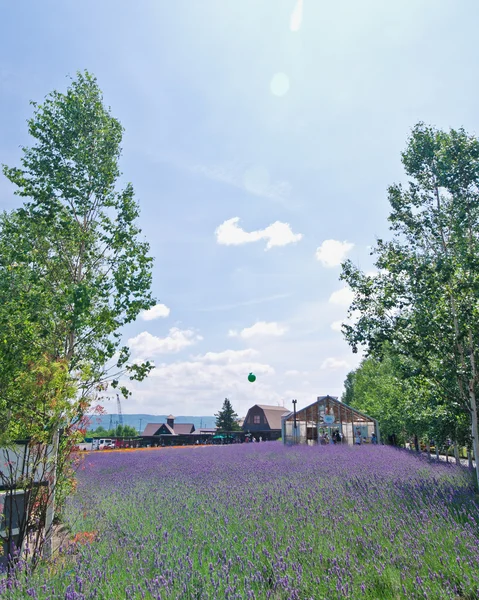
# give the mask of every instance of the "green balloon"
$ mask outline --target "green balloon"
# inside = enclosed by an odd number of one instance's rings
[[[252,383],[256,381],[256,377],[253,373],[249,373],[248,377],[248,381]]]

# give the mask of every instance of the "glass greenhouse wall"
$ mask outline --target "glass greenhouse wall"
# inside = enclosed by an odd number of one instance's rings
[[[373,433],[376,437],[376,442],[380,442],[378,425],[376,420],[341,402],[337,398],[330,396],[318,397],[316,402],[294,413],[289,414],[282,418],[282,439],[285,444],[318,444],[341,443],[353,444],[358,442],[365,443],[374,442]]]

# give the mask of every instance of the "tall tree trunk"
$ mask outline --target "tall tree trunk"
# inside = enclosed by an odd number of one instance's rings
[[[426,443],[426,447],[428,459],[432,458],[431,457],[430,446],[429,438]]]
[[[415,433],[414,438],[414,442],[415,450],[418,454],[420,451],[420,449],[418,437]]]
[[[472,453],[470,448],[467,449],[468,468],[471,472],[473,470],[473,466]]]
[[[435,446],[436,460],[439,461],[440,459],[439,453],[439,449],[437,441],[435,441]]]
[[[479,440],[478,419],[478,415],[476,395],[476,382],[478,381],[475,357],[475,341],[471,330],[469,333],[469,340],[470,354],[469,356],[471,368],[471,379],[469,383],[469,398],[471,413],[471,427],[473,447],[474,457],[476,465],[476,488],[479,489]]]
[[[53,521],[55,513],[55,496],[57,463],[59,439],[59,433],[58,429],[55,429],[52,445],[52,463],[50,469],[49,494],[45,522],[45,538],[43,550],[43,555],[46,560],[51,558],[53,551]]]
[[[454,455],[456,464],[458,465],[462,464],[460,462],[459,447],[456,439],[453,444],[454,444]]]
[[[474,458],[475,462],[476,476],[476,486],[479,490],[479,440],[478,419],[478,415],[476,398],[475,393],[473,386],[471,386],[470,389],[471,414],[472,424],[472,437]]]

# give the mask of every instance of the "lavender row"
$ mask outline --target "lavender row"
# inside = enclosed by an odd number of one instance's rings
[[[43,567],[32,574],[26,569],[0,581],[0,597],[74,600],[113,599],[310,599],[363,598],[367,599],[426,598],[434,599],[479,598],[479,508],[468,471],[460,467],[431,462],[389,447],[286,447],[273,442],[265,444],[96,454],[87,456],[77,493],[68,506],[69,525],[79,541],[62,550],[53,566]]]

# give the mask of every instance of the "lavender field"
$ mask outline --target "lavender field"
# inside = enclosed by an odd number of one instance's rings
[[[452,465],[430,463],[403,451],[385,447],[286,447],[273,442],[250,445],[89,454],[80,475],[78,493],[68,507],[68,522],[78,542],[57,557],[55,566],[42,567],[33,575],[21,573],[16,581],[3,579],[0,597],[74,600],[101,599],[311,599],[360,598],[371,599],[422,598],[439,599],[479,598],[479,505],[466,470]]]

